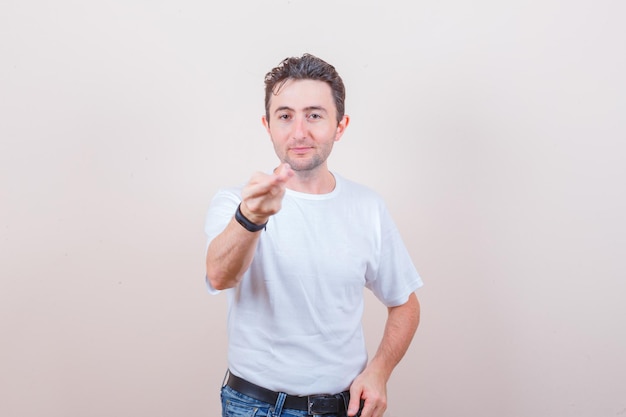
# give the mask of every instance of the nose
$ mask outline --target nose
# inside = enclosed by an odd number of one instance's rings
[[[306,130],[307,132],[306,123],[306,117],[296,117],[292,126],[293,130],[292,131],[293,138],[297,140],[298,139],[302,139],[306,137]]]

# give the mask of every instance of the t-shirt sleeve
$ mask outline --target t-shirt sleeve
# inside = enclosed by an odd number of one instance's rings
[[[218,191],[211,201],[206,215],[204,231],[207,238],[207,246],[218,235],[223,231],[233,216],[237,207],[241,201],[240,192],[236,189],[224,189]]]
[[[204,229],[205,235],[207,239],[205,250],[205,254],[209,246],[210,242],[224,230],[232,218],[241,200],[239,189],[232,188],[230,189],[223,189],[218,191],[211,201],[206,215]],[[206,276],[205,277],[208,291],[212,294],[217,294],[221,292],[213,288],[210,284]]]
[[[410,294],[423,285],[422,280],[416,269],[394,221],[385,206],[381,203],[379,220],[380,234],[380,241],[378,251],[378,260],[374,271],[366,282],[366,286],[388,307],[402,305],[407,301]]]

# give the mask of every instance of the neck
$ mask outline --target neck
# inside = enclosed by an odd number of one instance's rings
[[[311,194],[327,194],[334,190],[336,183],[335,178],[329,170],[326,169],[319,173],[314,173],[311,171],[295,171],[295,175],[288,180],[287,184],[287,188],[299,192]]]

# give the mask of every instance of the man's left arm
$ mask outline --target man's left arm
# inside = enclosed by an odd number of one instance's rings
[[[412,340],[418,326],[420,317],[420,306],[416,294],[412,293],[406,303],[398,306],[388,308],[388,315],[383,336],[376,353],[366,368],[353,382],[350,389],[350,402],[347,415],[354,416],[358,412],[360,400],[364,400],[364,406],[360,417],[382,417],[387,405],[386,385],[394,368],[400,361],[406,352]]]

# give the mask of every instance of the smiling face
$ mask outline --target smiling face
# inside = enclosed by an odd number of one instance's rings
[[[330,86],[323,81],[311,80],[297,80],[289,79],[278,89],[277,94],[272,96],[269,108],[269,120],[264,115],[263,122],[272,140],[276,154],[282,162],[288,162],[296,173],[311,174],[328,171],[327,160],[332,150],[334,143],[340,139],[349,121],[348,116],[344,116],[338,124],[337,119],[337,112]]]

